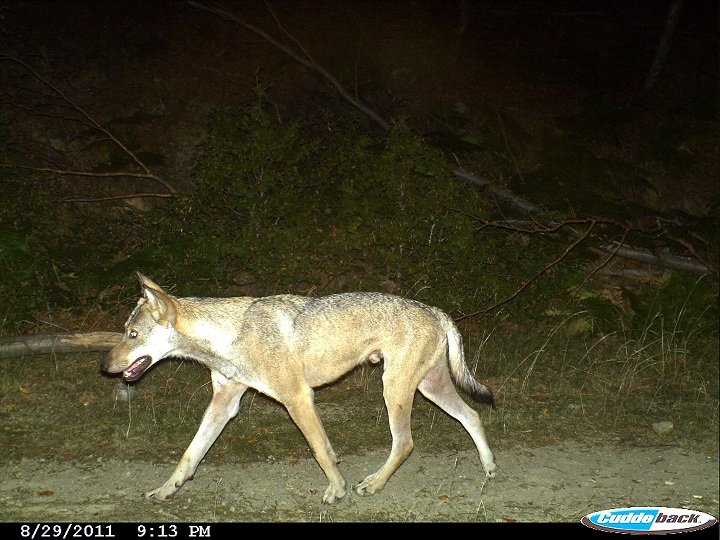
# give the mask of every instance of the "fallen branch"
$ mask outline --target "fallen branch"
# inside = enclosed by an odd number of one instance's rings
[[[645,263],[663,268],[677,270],[702,275],[718,272],[710,265],[705,263],[689,245],[680,239],[672,237],[664,231],[667,237],[683,245],[692,253],[695,258],[668,253],[653,254],[650,250],[643,250],[639,248],[625,247],[624,242],[629,232],[637,230],[611,219],[600,218],[580,219],[567,220],[559,223],[552,222],[543,227],[539,227],[537,222],[533,222],[517,220],[501,222],[489,222],[473,215],[461,212],[464,215],[482,223],[484,227],[493,227],[518,232],[533,234],[547,234],[556,232],[562,228],[574,225],[588,223],[601,223],[614,225],[625,230],[625,234],[620,242],[611,242],[590,250],[597,253],[608,254],[609,256],[598,269],[605,265],[614,257],[618,257]],[[577,230],[570,228],[573,232]]]
[[[108,351],[120,341],[122,334],[113,332],[96,332],[82,333],[43,334],[6,337],[0,338],[0,358],[7,358],[28,355],[34,355],[62,353]]]
[[[546,215],[546,210],[515,194],[511,190],[507,188],[495,185],[493,181],[489,179],[479,177],[465,170],[463,167],[458,165],[452,171],[456,177],[481,187],[486,187],[494,194],[508,201],[516,207],[528,213],[539,215]]]
[[[599,246],[598,250],[605,253],[610,253],[612,252],[621,257],[645,263],[670,269],[679,270],[699,275],[705,275],[713,272],[707,266],[696,260],[689,257],[685,257],[664,253],[653,254],[650,250],[641,250],[637,248],[633,248],[618,246],[614,243]]]
[[[476,216],[470,216],[475,219],[482,222],[484,227],[493,227],[518,232],[534,234],[551,234],[571,225],[586,224],[608,224],[620,227],[625,228],[614,221],[604,218],[569,219],[559,223],[554,222],[542,227],[538,226],[537,222],[532,222],[533,227],[528,227],[518,224],[517,225],[510,222],[489,222],[481,219]],[[577,230],[570,228],[575,232]]]
[[[713,273],[718,273],[718,270],[717,266],[712,264],[707,258],[702,256],[691,242],[672,233],[667,226],[663,226],[662,229],[663,234],[669,238],[682,246],[686,249],[703,265]],[[707,245],[708,241],[696,235],[694,236],[706,245]]]

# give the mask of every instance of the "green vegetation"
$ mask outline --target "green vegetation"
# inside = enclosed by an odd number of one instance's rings
[[[215,130],[198,158],[196,191],[154,226],[167,233],[162,268],[178,273],[170,281],[183,281],[181,273],[189,273],[221,283],[239,271],[258,281],[260,290],[270,292],[354,290],[358,289],[387,290],[416,297],[461,312],[473,311],[480,304],[511,293],[517,281],[507,277],[525,275],[542,265],[544,253],[529,255],[520,243],[508,242],[505,235],[489,232],[480,236],[478,218],[489,215],[489,203],[483,193],[452,178],[444,157],[399,120],[385,139],[379,143],[359,134],[356,125],[336,124],[326,131],[300,121],[285,125],[258,104],[241,114],[221,113],[215,118]]]
[[[2,169],[0,255],[5,333],[40,307],[70,308],[111,297],[107,291],[133,279],[133,270],[141,269],[161,282],[177,285],[177,294],[199,294],[197,280],[203,280],[203,294],[225,294],[229,287],[247,285],[251,294],[294,292],[316,294],[346,290],[385,290],[435,304],[458,316],[492,305],[514,293],[523,282],[563,252],[569,239],[484,228],[482,223],[498,215],[486,192],[452,178],[446,157],[399,118],[384,139],[371,139],[360,124],[342,117],[282,122],[260,92],[260,98],[240,111],[218,111],[213,118],[211,135],[197,154],[194,191],[142,215],[107,211],[99,220],[95,209],[52,203],[50,183]],[[658,311],[700,306],[706,332],[718,318],[716,296],[709,279],[698,282],[677,278],[643,289],[621,289],[584,281],[583,255],[572,252],[505,308],[525,320],[555,324],[557,319],[582,310],[589,326],[606,333],[643,325]],[[570,177],[567,167],[585,167],[587,160],[568,159],[567,153],[577,156],[577,146],[553,141],[547,144],[539,174],[525,176],[527,183],[548,175]]]
[[[34,178],[4,169],[0,169],[0,238],[0,296],[3,300],[0,310],[0,327],[9,330],[13,324],[27,317],[34,309],[43,309],[44,294],[53,282],[54,262],[44,244],[44,240],[51,231],[51,220],[46,218],[49,214],[50,200],[49,194],[41,188],[34,188]]]

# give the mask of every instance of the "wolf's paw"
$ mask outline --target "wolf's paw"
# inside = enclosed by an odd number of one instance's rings
[[[324,494],[323,499],[323,503],[328,504],[334,504],[345,496],[346,492],[344,487],[329,485]]]
[[[179,489],[180,486],[175,484],[165,484],[159,488],[145,493],[144,498],[149,501],[156,503],[161,503],[170,500],[175,494]]]
[[[354,491],[358,494],[363,496],[367,496],[372,495],[379,491],[383,489],[385,482],[380,480],[378,477],[378,473],[374,473],[365,478],[363,481],[354,487]]]
[[[491,478],[497,475],[497,466],[493,457],[493,460],[486,463],[483,463],[483,467],[485,471],[486,475],[486,477]]]

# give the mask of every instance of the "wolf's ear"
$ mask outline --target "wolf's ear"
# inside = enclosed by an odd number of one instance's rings
[[[164,292],[160,286],[144,275],[139,271],[136,272],[140,281],[141,287],[146,288],[153,289],[157,291]]]
[[[153,317],[156,321],[165,326],[174,325],[176,317],[176,313],[175,300],[169,295],[158,285],[138,271],[138,276],[140,280],[144,295]]]

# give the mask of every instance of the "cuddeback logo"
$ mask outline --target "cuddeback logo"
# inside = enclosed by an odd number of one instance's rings
[[[706,513],[685,509],[661,507],[633,507],[605,510],[593,513],[583,517],[581,521],[584,525],[599,530],[610,532],[621,532],[633,534],[657,534],[687,532],[707,528],[718,522],[714,517]]]

